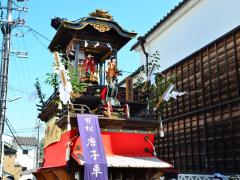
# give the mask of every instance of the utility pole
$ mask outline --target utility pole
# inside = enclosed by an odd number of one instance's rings
[[[5,116],[6,110],[7,89],[8,81],[9,57],[10,59],[10,42],[12,26],[13,21],[12,18],[12,0],[8,0],[7,9],[7,18],[6,22],[2,25],[1,30],[3,35],[2,44],[2,55],[0,81],[0,162],[1,160],[0,165],[1,169],[0,170],[0,179],[2,179],[3,175],[3,163],[2,159],[3,160],[2,156],[3,156],[2,148],[4,144],[3,143],[2,138],[4,131]]]
[[[7,3],[7,7],[5,7],[1,6],[0,8],[1,10],[6,9],[7,11],[7,15],[6,20],[1,20],[1,31],[3,35],[2,42],[2,55],[0,71],[0,179],[2,179],[3,175],[2,171],[3,167],[3,154],[2,150],[4,145],[2,139],[2,138],[4,131],[4,126],[6,114],[6,108],[8,80],[8,75],[9,63],[11,51],[10,45],[11,43],[11,32],[13,28],[20,24],[24,24],[24,20],[19,19],[15,20],[13,20],[12,16],[12,12],[13,10],[18,11],[23,11],[27,12],[28,10],[25,8],[13,8],[12,5],[12,0],[8,0]],[[22,2],[22,0],[17,0],[18,2]]]
[[[39,166],[39,162],[40,152],[40,146],[39,148],[40,142],[40,121],[41,120],[37,119],[37,136],[38,142],[36,156],[36,168],[40,167]]]

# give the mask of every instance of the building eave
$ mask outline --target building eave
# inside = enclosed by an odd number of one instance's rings
[[[84,17],[86,18],[82,18],[78,21],[70,21],[63,19],[58,20],[58,25],[54,26],[54,27],[57,31],[50,44],[48,48],[52,51],[56,50],[56,48],[61,48],[59,49],[64,50],[64,48],[68,42],[68,41],[81,32],[89,25],[91,26],[96,25],[103,25],[111,28],[110,31],[102,32],[97,32],[99,35],[111,33],[111,30],[115,31],[118,35],[118,37],[117,35],[118,41],[122,42],[120,47],[119,48],[119,49],[123,46],[130,40],[136,36],[138,34],[135,32],[130,32],[124,29],[115,21],[97,17]],[[64,40],[63,39],[64,36],[67,36]]]

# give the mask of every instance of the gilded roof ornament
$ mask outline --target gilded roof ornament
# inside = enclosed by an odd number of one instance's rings
[[[96,9],[95,12],[89,13],[90,16],[104,18],[111,20],[113,20],[113,17],[108,13],[109,12],[101,9]]]
[[[103,24],[89,24],[91,25],[100,32],[105,32],[110,30],[112,28],[108,26]]]

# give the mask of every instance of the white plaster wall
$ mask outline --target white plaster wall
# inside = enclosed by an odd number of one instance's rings
[[[13,137],[12,137],[8,135],[3,134],[2,139],[3,137],[3,141],[11,145],[13,141]]]
[[[22,149],[20,148],[18,148],[17,154],[16,163],[21,165],[23,167],[27,167],[27,170],[34,169],[36,168],[36,147],[34,146],[22,146],[23,149],[27,149],[28,150],[28,154],[22,154]],[[30,175],[22,175],[19,179],[19,180],[23,180],[32,179],[34,178],[32,174],[28,174]]]
[[[18,146],[17,152],[17,156],[15,160],[15,164],[19,164],[23,167],[27,167],[27,170],[34,169],[36,168],[36,155],[37,147],[35,146],[24,146],[22,145],[21,147],[28,150],[28,154],[22,154],[22,149]],[[3,140],[9,144],[12,144],[14,139],[13,137],[7,135],[3,135]],[[23,180],[32,179],[35,177],[31,174],[27,175],[24,175],[19,178],[19,180]]]
[[[18,148],[17,154],[16,163],[21,165],[23,167],[27,167],[27,170],[32,169],[34,169],[36,166],[36,147],[32,146],[22,146],[23,149],[28,149],[28,154],[22,154],[22,149],[20,148]]]
[[[188,3],[177,13],[153,33],[146,39],[146,49],[149,54],[153,54],[156,50],[160,50],[161,66],[161,70],[165,69],[186,57],[212,41],[223,35],[234,28],[240,25],[240,13],[239,9],[240,5],[240,0],[192,0]],[[140,53],[141,64],[145,64],[145,58],[141,52]],[[140,47],[136,47],[136,51],[141,51]]]

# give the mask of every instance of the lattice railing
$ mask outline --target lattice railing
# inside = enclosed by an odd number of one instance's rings
[[[211,180],[215,179],[213,177],[215,176],[211,175],[195,174],[178,174],[178,180]],[[224,175],[223,180],[228,180],[229,176],[225,176]]]

